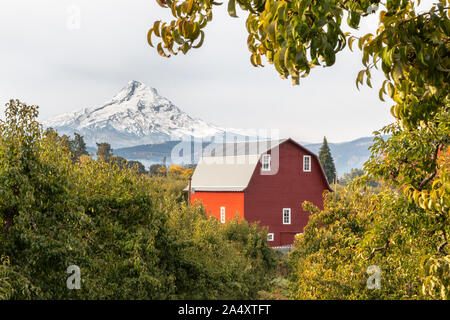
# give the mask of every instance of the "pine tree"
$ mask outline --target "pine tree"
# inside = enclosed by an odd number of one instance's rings
[[[331,154],[330,148],[329,148],[326,137],[324,137],[323,143],[320,149],[319,154],[319,159],[328,181],[330,184],[335,182],[336,176],[336,170],[333,158]]]

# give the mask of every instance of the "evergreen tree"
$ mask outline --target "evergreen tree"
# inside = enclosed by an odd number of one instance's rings
[[[88,155],[89,153],[87,152],[86,145],[82,136],[75,132],[73,140],[68,135],[64,135],[60,137],[60,141],[62,145],[68,148],[71,154],[72,160],[73,161],[75,162],[79,160],[80,156],[84,155]],[[50,128],[45,131],[48,133],[54,132],[53,133],[57,134],[57,132]]]
[[[334,163],[334,161],[329,148],[326,137],[324,137],[323,143],[320,149],[319,154],[319,159],[321,164],[323,168],[328,181],[330,184],[335,182],[336,176],[336,169]]]
[[[81,155],[88,155],[85,142],[83,138],[84,137],[77,133],[74,133],[74,138],[71,142],[70,149],[72,154],[75,161],[79,159]]]

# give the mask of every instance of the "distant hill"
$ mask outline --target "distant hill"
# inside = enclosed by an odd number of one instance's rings
[[[339,143],[329,143],[332,155],[335,161],[336,168],[339,176],[341,176],[352,168],[362,168],[363,164],[369,157],[370,153],[368,149],[371,144],[373,138],[369,137],[364,137],[352,141]],[[114,154],[130,160],[136,160],[142,162],[146,167],[156,163],[163,163],[165,157],[166,159],[166,164],[171,164],[171,154],[174,147],[178,145],[179,141],[169,141],[164,143],[154,144],[140,145],[132,147],[114,149]],[[313,144],[309,143],[301,143],[307,148],[318,155],[321,143],[317,143]],[[197,153],[194,158],[198,159],[199,154]]]
[[[370,152],[368,148],[372,145],[373,141],[373,137],[363,137],[348,142],[336,143],[332,143],[328,142],[331,152],[334,159],[337,172],[340,177],[345,173],[350,171],[350,169],[355,168],[362,168],[364,163],[370,156]],[[320,148],[323,143],[317,143],[315,144],[305,144],[305,147],[317,154],[318,154]]]

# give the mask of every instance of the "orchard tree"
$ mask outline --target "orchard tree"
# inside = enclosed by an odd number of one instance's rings
[[[39,162],[38,147],[38,142],[42,132],[42,126],[36,120],[38,112],[38,106],[27,106],[18,100],[11,100],[6,105],[5,116],[6,120],[0,120],[0,154],[1,158],[0,179],[0,216],[3,223],[3,232],[6,236],[15,219],[21,211],[31,211],[31,202],[36,201],[38,204],[37,197],[34,195],[35,189],[40,188],[42,183],[41,176],[38,172],[44,170]]]
[[[324,137],[322,146],[321,147],[319,151],[319,160],[323,168],[329,184],[336,182],[336,170],[333,157],[332,157],[330,149],[328,145],[326,137]]]
[[[361,169],[355,168],[350,169],[350,171],[343,174],[342,178],[339,179],[339,184],[344,185],[348,185],[352,180],[356,178],[364,175],[364,171]]]

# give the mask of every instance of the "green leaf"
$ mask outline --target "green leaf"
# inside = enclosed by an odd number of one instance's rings
[[[154,23],[153,30],[154,34],[158,37],[162,36],[160,34],[160,25],[161,21],[155,21]]]
[[[236,13],[236,0],[229,0],[228,5],[228,12],[231,17],[236,17],[236,18],[238,17]]]
[[[363,84],[364,75],[366,71],[367,70],[360,70],[358,74],[356,80],[356,85],[359,91],[359,84]]]
[[[353,51],[352,46],[355,39],[352,35],[350,38],[349,36],[348,42],[348,46],[351,51]]]
[[[402,67],[400,63],[401,62],[396,62],[392,71],[392,77],[394,81],[398,83],[401,79],[403,76]]]
[[[191,48],[200,48],[202,45],[204,41],[205,35],[204,31],[201,30],[200,33],[200,40],[197,45],[196,45]]]
[[[388,90],[388,94],[393,100],[395,92],[395,88],[393,84],[390,82],[387,83]]]
[[[172,33],[174,39],[176,43],[180,44],[178,45],[183,45],[185,41],[183,39],[179,33],[178,30],[174,29]]]

